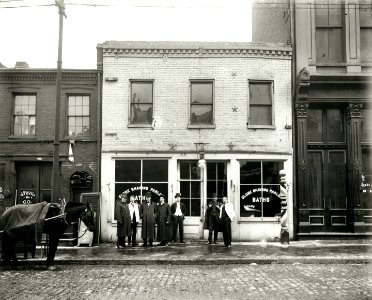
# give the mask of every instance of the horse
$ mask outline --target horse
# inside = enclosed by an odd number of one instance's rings
[[[89,231],[93,232],[95,228],[95,222],[94,213],[88,202],[85,205],[84,203],[68,202],[64,208],[57,204],[46,204],[48,205],[44,221],[41,226],[41,232],[49,235],[49,249],[46,261],[46,268],[49,270],[55,270],[54,260],[59,241],[66,229],[72,222],[76,222],[79,218],[83,221]],[[5,231],[4,230],[2,240],[3,264],[14,269],[17,267],[17,259],[15,249],[15,247],[17,240],[24,240],[30,237],[27,236],[32,234],[27,228],[25,230],[21,229],[15,234],[10,234]],[[5,222],[7,212],[6,210],[0,218],[0,224],[4,224]],[[16,210],[20,210],[22,206],[28,206],[26,205],[16,205],[8,209]],[[35,212],[34,214],[39,214],[39,212]],[[35,228],[34,230],[33,235],[35,232]]]

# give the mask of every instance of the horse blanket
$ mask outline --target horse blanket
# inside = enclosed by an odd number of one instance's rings
[[[46,215],[51,204],[46,202],[34,204],[21,204],[13,206],[5,211],[0,218],[0,231],[3,231],[7,233],[11,236],[16,237],[22,239],[29,239],[32,241],[40,241]]]

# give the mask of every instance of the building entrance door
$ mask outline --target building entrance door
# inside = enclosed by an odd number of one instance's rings
[[[350,223],[348,219],[348,196],[347,185],[348,187],[347,176],[346,150],[335,150],[322,149],[314,150],[308,152],[308,185],[306,189],[307,202],[302,209],[302,216],[307,216],[308,220],[308,226],[307,231],[312,232],[349,232],[348,224]]]

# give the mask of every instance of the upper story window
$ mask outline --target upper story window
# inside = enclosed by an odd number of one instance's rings
[[[147,124],[147,125],[151,124],[153,117],[153,81],[131,81],[131,89],[130,112],[130,124]]]
[[[190,125],[213,125],[214,120],[213,115],[214,96],[213,87],[213,81],[191,81],[191,94],[190,121]]]
[[[339,63],[345,61],[344,46],[344,24],[343,20],[344,16],[344,4],[339,0],[317,0],[315,7],[315,30],[316,58],[317,63]]]
[[[68,135],[72,136],[85,135],[89,134],[89,125],[90,121],[89,110],[89,96],[81,96],[74,95],[76,96],[68,96]]]
[[[359,5],[360,27],[360,41],[361,61],[364,62],[372,62],[372,4],[371,0],[361,0]]]
[[[273,125],[273,120],[272,97],[272,92],[273,86],[271,81],[251,81],[250,79],[249,84],[249,127],[263,127],[267,126],[272,127]]]
[[[15,95],[14,116],[14,135],[35,135],[36,111],[36,95]]]

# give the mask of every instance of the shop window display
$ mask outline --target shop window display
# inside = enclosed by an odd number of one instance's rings
[[[263,218],[266,217],[280,217],[281,208],[280,203],[280,196],[279,172],[283,167],[283,162],[277,161],[240,161],[240,218],[249,217]]]

